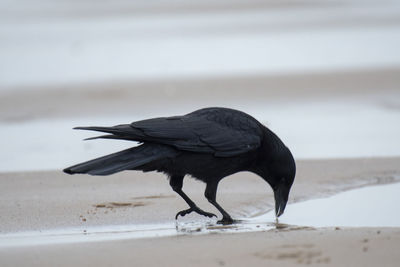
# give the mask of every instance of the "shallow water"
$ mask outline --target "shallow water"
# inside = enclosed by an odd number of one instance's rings
[[[273,225],[248,222],[242,222],[231,225],[221,225],[217,224],[213,221],[207,222],[203,221],[197,222],[174,222],[159,224],[133,225],[110,226],[96,227],[90,227],[83,229],[65,229],[34,232],[24,232],[0,235],[0,247],[13,247],[67,243],[90,242],[120,240],[144,238],[150,238],[183,235],[194,235],[216,233],[233,233],[257,231],[264,231],[274,229]]]
[[[182,235],[194,235],[216,233],[237,233],[276,230],[281,231],[289,231],[305,229],[312,229],[318,227],[400,227],[400,215],[395,204],[400,202],[400,183],[376,186],[357,189],[341,193],[331,197],[320,199],[316,199],[288,205],[285,212],[277,223],[273,211],[259,217],[239,220],[233,225],[218,225],[214,220],[185,222],[179,221],[160,224],[132,225],[89,227],[82,229],[64,229],[35,232],[29,232],[13,233],[0,235],[0,247],[10,247],[40,245],[63,243],[90,242],[159,237]]]
[[[286,209],[284,214],[278,219],[280,223],[292,225],[300,225],[316,227],[330,227],[334,226],[353,227],[400,227],[400,214],[396,203],[400,203],[400,183],[393,184],[383,185],[361,188],[345,192],[326,198],[310,200],[289,205]],[[275,218],[273,211],[266,214],[252,219],[255,222],[264,222],[273,221]]]

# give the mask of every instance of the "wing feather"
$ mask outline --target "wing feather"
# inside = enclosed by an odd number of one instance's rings
[[[262,141],[262,129],[259,122],[247,114],[236,110],[221,108],[208,108],[196,111],[183,116],[165,117],[144,120],[112,127],[77,127],[77,129],[91,130],[109,133],[110,135],[96,137],[88,139],[100,138],[133,140],[141,142],[148,142],[169,145],[181,150],[202,153],[211,153],[219,157],[228,157],[237,155],[251,151],[259,147]]]
[[[135,122],[131,124],[132,128],[142,131],[148,140],[171,145],[179,149],[188,151],[212,153],[217,156],[224,157],[232,156],[244,153],[255,149],[260,146],[262,135],[260,125],[256,120],[245,113],[230,109],[210,108],[191,113],[184,116],[178,116],[170,118],[159,118]]]

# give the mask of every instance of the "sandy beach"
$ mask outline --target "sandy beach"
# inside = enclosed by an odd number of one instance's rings
[[[397,210],[398,194],[387,188],[398,188],[400,180],[400,81],[399,32],[400,4],[396,1],[325,1],[321,3],[306,1],[189,1],[89,1],[73,3],[63,0],[51,2],[38,0],[1,3],[0,16],[0,148],[0,266],[340,266],[399,266],[400,220]],[[240,109],[252,115],[276,133],[293,152],[297,166],[297,173],[286,211],[278,223],[269,215],[274,206],[273,191],[263,180],[251,173],[238,173],[221,181],[218,192],[218,201],[238,222],[230,226],[217,225],[216,220],[190,215],[175,221],[175,214],[186,207],[185,202],[172,191],[165,176],[155,173],[124,172],[104,177],[64,174],[61,170],[70,165],[132,146],[133,142],[102,141],[81,142],[91,134],[70,129],[79,125],[114,125],[152,117],[184,114],[209,105]],[[187,177],[184,182],[184,191],[204,210],[219,214],[204,197],[205,184]],[[341,219],[320,223],[322,217],[325,211]],[[300,210],[305,202],[313,208]],[[300,211],[307,218],[294,217]]]
[[[25,265],[34,266],[69,266],[73,265],[84,266],[161,266],[241,266],[245,265],[258,266],[374,266],[382,265],[387,266],[396,266],[399,260],[398,247],[400,240],[400,233],[398,228],[359,228],[355,229],[300,229],[288,231],[274,231],[259,233],[196,236],[183,236],[171,238],[163,238],[101,242],[95,245],[90,243],[29,247],[24,247],[17,249],[1,250],[2,266],[21,266]]]
[[[106,266],[118,264],[124,266],[138,265],[155,266],[162,264],[169,266],[192,265],[222,266],[226,265],[241,266],[246,263],[255,266],[262,266],[266,264],[288,266],[308,264],[319,266],[374,266],[383,261],[386,266],[396,266],[399,257],[396,248],[400,241],[400,232],[398,228],[379,227],[371,228],[360,227],[354,228],[336,226],[320,228],[310,226],[278,225],[264,231],[243,233],[225,232],[223,226],[213,234],[201,235],[202,231],[195,228],[188,232],[181,229],[167,237],[118,238],[110,240],[72,242],[63,240],[52,242],[50,234],[41,245],[33,241],[50,229],[64,229],[64,237],[72,234],[69,229],[74,228],[76,236],[97,235],[93,227],[100,226],[106,231],[125,232],[112,227],[116,225],[139,225],[139,229],[147,224],[166,224],[174,222],[174,215],[180,209],[186,208],[184,202],[171,191],[165,177],[158,175],[127,172],[109,177],[68,176],[60,171],[25,173],[4,173],[0,175],[2,212],[1,220],[0,252],[2,266],[28,265],[33,266],[48,266],[93,265]],[[339,192],[361,187],[398,182],[400,178],[400,158],[371,158],[367,159],[328,160],[306,160],[298,162],[298,173],[291,197],[291,203],[333,195]],[[223,181],[220,187],[219,200],[235,218],[247,218],[267,212],[273,205],[273,193],[260,178],[252,174],[240,173]],[[186,179],[184,189],[200,207],[216,213],[214,209],[203,197],[204,185],[192,179]],[[34,236],[14,245],[8,242],[19,240],[6,235],[16,233]],[[199,216],[191,215],[178,222],[205,220]]]

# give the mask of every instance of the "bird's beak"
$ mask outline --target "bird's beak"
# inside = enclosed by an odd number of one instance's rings
[[[280,186],[274,191],[275,201],[275,208],[276,218],[277,218],[283,214],[287,203],[288,197],[288,190],[285,190],[285,188],[281,186]]]

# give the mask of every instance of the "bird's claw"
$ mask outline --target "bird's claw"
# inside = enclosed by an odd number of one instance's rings
[[[235,219],[234,221],[231,217],[223,217],[222,220],[217,221],[217,224],[228,225],[235,223]]]
[[[191,207],[191,208],[184,210],[181,211],[176,214],[175,219],[178,220],[176,219],[180,216],[184,217],[186,215],[192,212],[195,212],[199,214],[210,218],[214,217],[218,218],[217,217],[216,215],[212,213],[206,212],[197,207]]]

